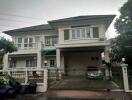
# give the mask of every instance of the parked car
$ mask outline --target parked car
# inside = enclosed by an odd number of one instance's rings
[[[87,69],[86,74],[86,78],[89,79],[95,79],[102,78],[102,73],[100,69],[98,67],[94,66],[88,66]]]

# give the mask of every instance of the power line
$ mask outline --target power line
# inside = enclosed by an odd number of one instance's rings
[[[0,18],[0,20],[12,21],[19,22],[28,23],[32,23],[34,22],[29,22],[18,20],[10,19]]]
[[[19,17],[28,18],[36,20],[43,20],[41,18],[37,18],[24,16],[22,15],[12,14],[0,12],[0,15],[12,16]]]

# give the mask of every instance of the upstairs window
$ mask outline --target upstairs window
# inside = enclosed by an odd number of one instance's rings
[[[28,47],[28,38],[24,38],[24,47]]]
[[[69,30],[67,29],[65,30],[64,31],[64,40],[69,40]]]
[[[87,27],[86,30],[86,36],[87,38],[91,38],[90,29],[90,27]]]
[[[71,30],[72,38],[72,39],[76,39],[76,35],[75,30]]]
[[[33,38],[29,37],[31,38],[24,38],[24,47],[33,47]]]
[[[48,46],[55,46],[53,45],[57,44],[58,40],[58,37],[56,36],[45,36],[45,45]]]
[[[76,32],[76,38],[80,38],[81,35],[79,34],[81,34],[80,29],[77,29]]]
[[[98,27],[93,27],[93,38],[99,38],[99,31]]]
[[[33,47],[33,38],[29,38],[29,47]]]
[[[78,27],[80,28],[76,28],[68,29],[64,30],[64,40],[75,39],[79,39],[92,38],[99,38],[99,28],[97,27]]]
[[[35,39],[35,37],[22,37],[24,38],[20,37],[17,37],[15,42],[16,42],[17,47],[19,48],[23,48],[24,46],[24,48],[33,47],[34,45],[33,46]]]
[[[17,39],[17,47],[20,48],[22,47],[22,38],[20,37],[18,38]]]
[[[87,38],[91,38],[90,27],[87,27],[83,28],[75,28],[71,29],[70,33],[71,35],[70,39],[71,38],[72,39],[76,39]]]
[[[80,31],[83,39],[84,38],[86,37],[85,30],[83,27]]]

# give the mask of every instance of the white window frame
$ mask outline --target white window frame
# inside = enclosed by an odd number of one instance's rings
[[[24,37],[23,40],[23,47],[26,48],[32,48],[34,45],[35,37]],[[32,42],[30,44],[30,38],[32,38]],[[24,42],[25,39],[27,39],[27,43]],[[27,47],[25,47],[25,44],[27,44]],[[31,46],[30,47],[30,45],[31,45]]]
[[[69,35],[69,37],[70,35],[69,40],[66,40],[64,41],[75,40],[88,39],[97,39],[99,38],[94,38],[93,35],[93,27],[98,27],[99,30],[99,26],[95,25],[94,26],[84,27],[70,28],[66,28],[69,29],[69,33],[70,31]],[[80,37],[77,37],[77,33],[76,32],[75,34],[75,38],[73,38],[73,35],[72,30],[75,30],[75,33],[77,30],[78,28],[80,31]],[[87,37],[86,29],[89,28],[90,33],[90,37]],[[82,36],[81,29],[85,29],[85,37]],[[98,34],[100,34],[99,32]]]
[[[47,35],[49,36],[45,36],[45,46],[55,46],[58,42],[58,36],[56,35]],[[49,43],[49,45],[46,39],[48,37],[50,37],[49,41],[48,39]],[[56,39],[56,40],[55,41],[55,39]],[[53,44],[53,42],[54,42],[54,43]]]
[[[52,68],[56,67],[56,59],[55,58],[51,58],[47,61],[49,61],[49,66]],[[50,61],[53,60],[54,60],[54,66],[51,66]]]
[[[26,62],[25,67],[29,68],[33,68],[31,67],[36,68],[37,66],[37,60],[31,59],[26,59],[25,62],[25,64]],[[27,67],[27,60],[29,64],[28,65]]]
[[[17,47],[20,48],[24,47],[23,46],[23,37],[18,37],[16,39],[16,43]],[[18,41],[18,39],[21,38],[22,40],[20,44]],[[17,45],[22,45],[20,46]]]

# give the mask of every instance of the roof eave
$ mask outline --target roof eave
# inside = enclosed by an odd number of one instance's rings
[[[113,19],[117,16],[115,15],[106,15],[108,16],[94,18],[91,17],[91,18],[78,19],[71,20],[65,21],[61,20],[63,19],[56,20],[48,21],[49,24],[55,23],[59,23],[68,22],[75,21],[86,20],[97,19],[108,18],[112,18]],[[64,19],[65,19],[65,18],[64,17]]]

